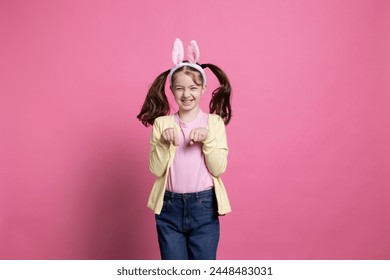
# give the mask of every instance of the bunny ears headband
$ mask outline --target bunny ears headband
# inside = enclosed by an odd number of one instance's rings
[[[169,76],[170,84],[172,84],[172,77],[175,71],[184,66],[187,66],[195,69],[200,72],[203,78],[203,84],[206,85],[206,76],[204,71],[202,67],[197,63],[199,59],[200,55],[199,49],[196,41],[192,40],[189,45],[187,50],[187,54],[188,62],[183,62],[184,54],[184,49],[182,41],[180,39],[176,39],[173,46],[172,55],[172,60],[175,66],[170,70]]]

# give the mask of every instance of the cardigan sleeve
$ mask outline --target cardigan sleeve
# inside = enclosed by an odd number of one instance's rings
[[[209,124],[208,130],[208,134],[207,138],[203,141],[203,151],[205,155],[205,161],[210,173],[215,177],[218,177],[225,172],[227,165],[228,148],[226,136],[226,130],[225,125],[222,119],[219,116],[213,115],[208,116],[213,118]]]
[[[161,140],[162,130],[161,125],[158,118],[156,119],[153,126],[152,133],[150,140],[149,166],[151,173],[157,177],[161,177],[166,173],[169,157],[169,144],[164,143]]]

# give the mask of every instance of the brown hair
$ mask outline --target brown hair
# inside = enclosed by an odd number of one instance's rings
[[[155,119],[161,116],[169,115],[170,111],[170,108],[168,100],[165,93],[165,86],[166,80],[169,74],[170,70],[167,70],[159,75],[154,81],[150,87],[140,112],[136,117],[146,126],[153,125]],[[201,67],[210,69],[218,79],[220,86],[213,91],[209,107],[210,113],[214,113],[220,116],[227,125],[230,121],[232,116],[232,111],[230,102],[231,92],[231,86],[227,75],[218,66],[211,64],[202,64]],[[203,84],[203,78],[199,71],[192,67],[184,66],[175,71],[172,77],[173,81],[175,77],[175,74],[182,71],[186,74],[192,77],[195,83],[199,85]]]
[[[197,86],[202,86],[204,83],[203,77],[199,71],[192,67],[186,65],[176,70],[172,76],[172,84],[173,84],[177,73],[182,72],[187,75],[191,77],[194,82]]]

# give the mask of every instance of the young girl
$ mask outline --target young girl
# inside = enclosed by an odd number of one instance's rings
[[[216,254],[219,237],[219,215],[224,215],[231,211],[227,194],[220,176],[226,170],[228,150],[225,129],[231,118],[231,108],[230,104],[231,86],[226,74],[218,67],[212,64],[198,64],[199,50],[195,41],[191,41],[187,51],[188,61],[183,62],[184,54],[183,45],[180,40],[176,38],[172,54],[174,67],[160,74],[154,81],[149,90],[140,113],[137,117],[145,126],[154,125],[150,142],[149,166],[152,173],[157,177],[149,198],[148,205],[155,213],[161,259],[216,259]],[[206,89],[206,75],[203,68],[209,68],[218,78],[220,85],[217,89],[213,91],[210,103],[210,114],[204,113],[199,106],[200,100]],[[169,115],[170,107],[165,92],[165,82],[169,77],[170,89],[179,108],[177,114]]]

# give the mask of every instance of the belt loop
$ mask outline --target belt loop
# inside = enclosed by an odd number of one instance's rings
[[[196,199],[198,200],[200,195],[199,192],[196,192]]]

